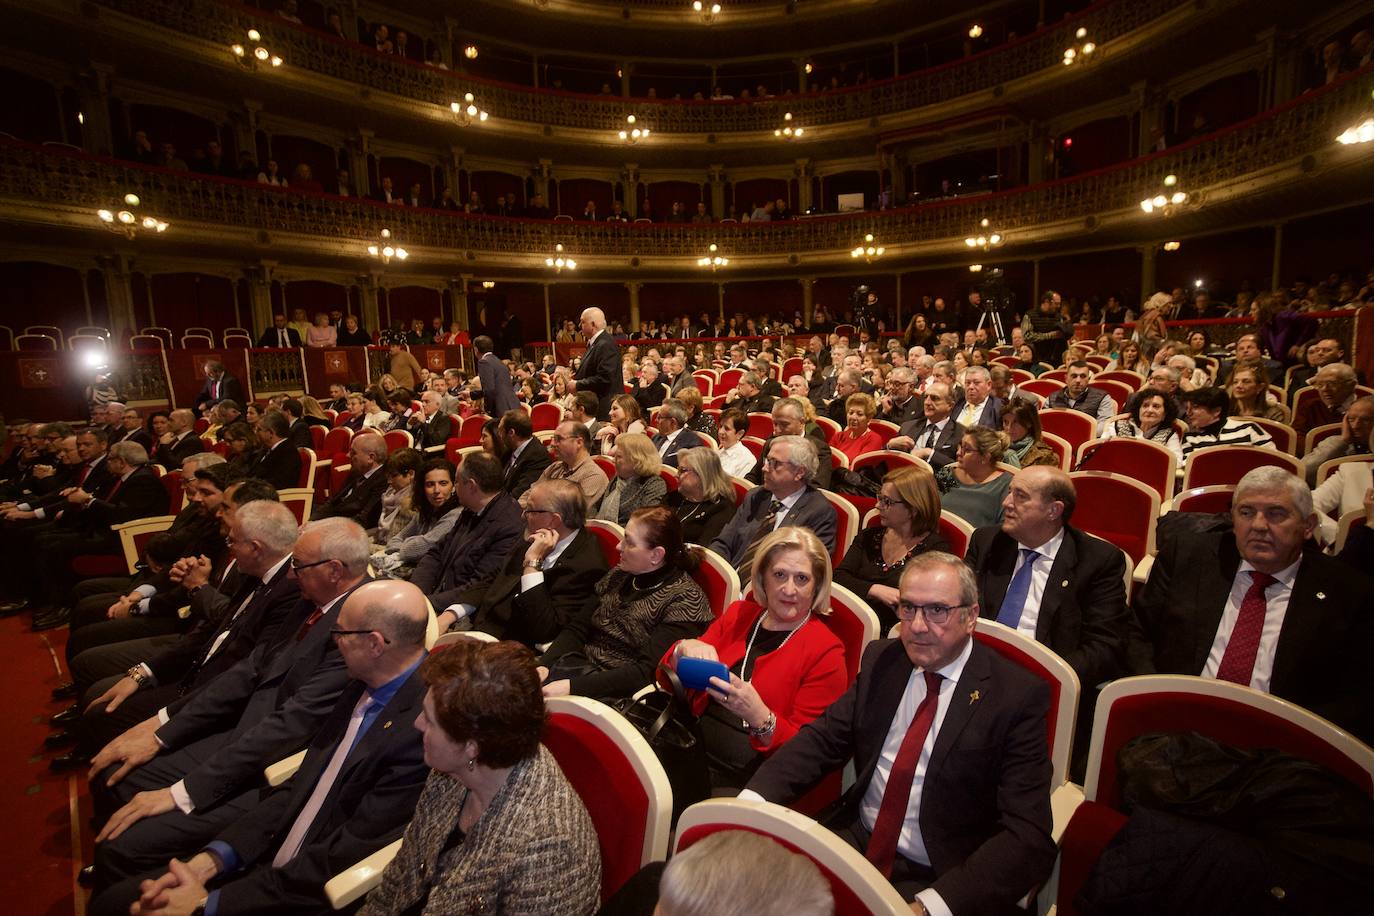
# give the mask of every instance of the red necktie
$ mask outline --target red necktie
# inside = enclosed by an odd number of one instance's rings
[[[113,486],[107,494],[104,499],[108,502],[112,502],[122,486],[123,478],[116,481]]]
[[[82,486],[92,470],[93,466],[87,463],[83,468],[82,472],[77,482],[78,489]]]
[[[890,877],[897,850],[898,841],[907,811],[915,774],[921,751],[934,720],[938,704],[938,694],[942,675],[928,671],[924,675],[926,686],[926,695],[919,705],[904,737],[888,778],[878,813],[865,855],[885,876]]]
[[[295,637],[296,641],[302,641],[310,629],[323,615],[323,611],[317,606],[303,623],[299,629]]]
[[[1265,594],[1267,587],[1277,581],[1271,574],[1251,570],[1252,584],[1243,599],[1237,619],[1225,649],[1216,675],[1217,679],[1249,686],[1252,676],[1263,629],[1267,605]]]

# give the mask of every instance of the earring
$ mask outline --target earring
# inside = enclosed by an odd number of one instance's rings
[[[475,757],[469,759],[467,763],[467,768],[470,772],[475,770]]]

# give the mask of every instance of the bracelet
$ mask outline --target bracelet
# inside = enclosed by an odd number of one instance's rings
[[[746,726],[748,732],[752,737],[761,738],[772,733],[776,727],[776,714],[770,710],[769,714],[762,726],[756,728],[751,726]]]
[[[148,681],[148,677],[144,672],[140,666],[136,665],[126,671],[126,676],[135,681],[137,687],[142,688]]]

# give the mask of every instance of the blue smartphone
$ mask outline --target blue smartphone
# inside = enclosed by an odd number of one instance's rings
[[[677,661],[676,671],[683,686],[695,690],[707,690],[711,687],[710,678],[716,677],[729,682],[729,669],[721,662],[695,658],[682,658]]]

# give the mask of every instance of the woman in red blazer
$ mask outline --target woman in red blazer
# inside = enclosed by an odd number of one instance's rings
[[[664,655],[663,663],[672,667],[683,657],[719,661],[731,669],[729,682],[712,677],[712,689],[695,694],[694,699],[714,789],[741,788],[763,760],[833,703],[849,686],[843,643],[818,616],[829,612],[831,569],[829,554],[811,530],[786,525],[764,538],[756,552],[753,582],[755,596],[762,596],[763,604],[747,599],[735,602],[697,639],[680,640]]]

